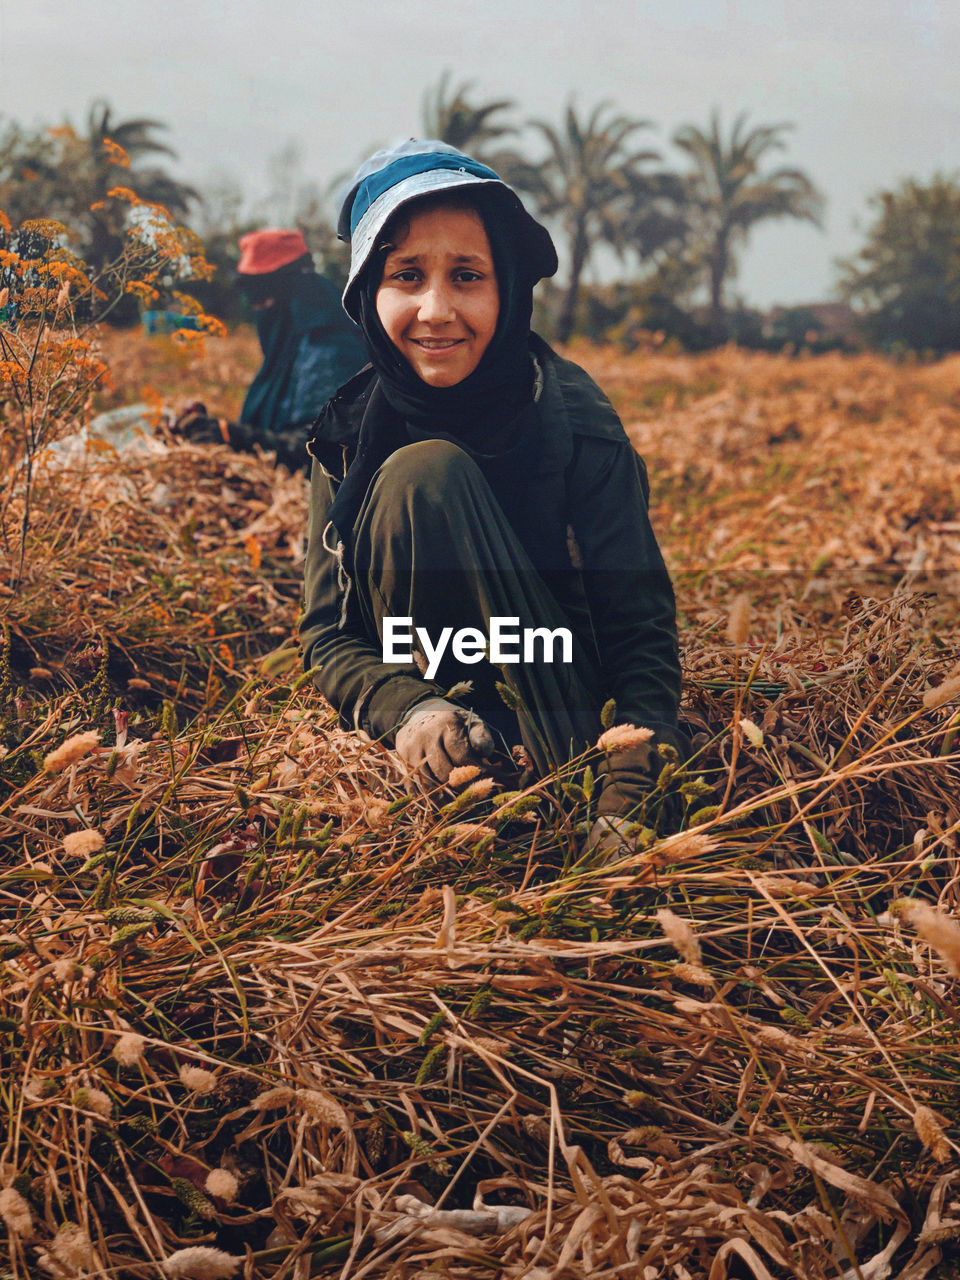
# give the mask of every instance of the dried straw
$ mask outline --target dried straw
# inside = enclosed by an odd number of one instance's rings
[[[925,707],[917,691],[942,684],[960,654],[956,604],[943,585],[955,540],[941,507],[944,451],[957,428],[952,365],[906,371],[873,359],[786,362],[729,351],[698,359],[591,357],[645,445],[683,619],[686,712],[703,745],[691,766],[669,761],[635,828],[631,854],[608,868],[584,868],[581,845],[594,817],[593,756],[517,796],[489,778],[460,777],[458,797],[410,798],[388,753],[346,732],[288,659],[301,570],[304,486],[259,461],[199,447],[94,465],[52,481],[6,645],[4,767],[0,1015],[7,1107],[0,1205],[21,1270],[96,1246],[95,1270],[191,1276],[417,1276],[719,1277],[739,1266],[758,1276],[933,1275],[941,1242],[916,1239],[917,1209],[943,1231],[943,1172],[960,1084],[952,1009],[960,899],[958,752],[949,704]],[[77,735],[90,747],[53,771],[43,761]],[[734,601],[750,598],[749,631],[726,636]],[[69,855],[66,837],[99,832],[104,847]],[[781,451],[781,491],[764,490],[772,447]],[[794,573],[760,577],[756,548]],[[163,492],[191,493],[190,519]],[[896,468],[884,453],[894,434],[902,445]],[[919,519],[903,528],[908,494]],[[727,574],[702,572],[727,557]]]

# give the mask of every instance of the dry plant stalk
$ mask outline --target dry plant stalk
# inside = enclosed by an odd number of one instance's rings
[[[0,1026],[11,1112],[0,1208],[24,1267],[158,1268],[169,1276],[305,1273],[393,1278],[441,1270],[464,1280],[503,1276],[651,1274],[707,1280],[736,1253],[752,1273],[804,1277],[837,1273],[836,1211],[863,1274],[902,1273],[915,1247],[901,1223],[906,1199],[944,1209],[932,1163],[947,1159],[959,1074],[943,982],[915,975],[914,953],[880,916],[887,903],[910,894],[902,919],[955,966],[958,756],[948,715],[918,698],[960,651],[955,603],[864,571],[872,561],[945,567],[954,534],[934,531],[957,366],[901,370],[870,357],[792,363],[733,352],[636,362],[597,352],[652,467],[655,508],[685,618],[686,709],[708,741],[691,767],[669,760],[633,835],[637,851],[608,871],[576,866],[597,798],[583,762],[524,796],[505,796],[495,779],[463,774],[455,801],[407,798],[387,753],[347,732],[293,667],[263,673],[263,653],[292,648],[306,510],[302,484],[259,460],[191,446],[42,477],[44,520],[3,647],[3,821],[12,833],[0,871],[8,922],[0,944]],[[136,386],[165,377],[156,349],[118,333],[106,357]],[[805,565],[813,545],[845,572],[751,577],[756,545]],[[239,383],[249,335],[209,354],[204,387]],[[752,602],[737,645],[771,644],[732,673],[727,623],[738,594]],[[784,455],[784,492],[748,494],[774,447]],[[190,522],[163,505],[163,490],[192,493]],[[906,480],[888,466],[891,430],[904,440]],[[673,409],[645,404],[658,378],[677,393]],[[851,447],[870,501],[850,501]],[[902,524],[907,493],[926,504],[913,532]],[[790,510],[792,492],[818,493],[819,510]],[[727,552],[735,569],[725,576],[699,572]],[[808,438],[768,443],[793,420]],[[736,774],[722,815],[716,812],[735,755]],[[668,809],[696,831],[668,832]],[[743,414],[739,385],[749,385],[754,416]]]

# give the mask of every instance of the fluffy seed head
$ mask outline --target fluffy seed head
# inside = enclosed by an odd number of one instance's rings
[[[243,1260],[219,1249],[202,1246],[194,1246],[174,1252],[162,1264],[163,1273],[172,1280],[228,1280],[236,1274]]]
[[[779,1027],[772,1025],[764,1025],[758,1030],[757,1035],[760,1040],[772,1048],[781,1051],[791,1051],[806,1054],[810,1051],[800,1039]]]
[[[104,836],[98,831],[94,829],[87,829],[69,833],[63,837],[63,849],[68,856],[87,857],[99,852],[104,846]]]
[[[683,961],[678,961],[673,966],[672,973],[681,981],[704,987],[711,987],[713,983],[712,975],[701,966]]]
[[[58,1088],[55,1080],[38,1075],[26,1077],[23,1084],[23,1096],[32,1101],[44,1101],[57,1094]]]
[[[254,1099],[252,1105],[256,1110],[263,1111],[278,1109],[289,1105],[294,1099],[296,1095],[294,1090],[288,1086],[277,1086],[262,1093]]]
[[[510,1046],[494,1037],[473,1037],[468,1047],[478,1053],[478,1056],[485,1052],[502,1057],[508,1056],[511,1051]]]
[[[453,768],[448,777],[448,785],[455,787],[461,786],[471,781],[479,776],[480,770],[478,766],[474,765],[464,765]]]
[[[74,1092],[73,1099],[75,1105],[82,1110],[91,1111],[107,1119],[113,1118],[113,1103],[108,1094],[95,1088],[79,1088]]]
[[[305,1089],[297,1091],[296,1097],[299,1105],[310,1117],[330,1127],[349,1130],[350,1126],[345,1111],[331,1095],[319,1090]]]
[[[368,827],[372,829],[382,826],[388,817],[389,803],[386,799],[364,796],[363,817]]]
[[[90,1269],[94,1264],[91,1242],[85,1230],[77,1224],[68,1222],[62,1225],[51,1243],[50,1252],[62,1264],[75,1270]]]
[[[960,977],[960,922],[940,911],[930,903],[921,899],[900,899],[891,904],[889,909],[892,914],[901,918],[914,928],[921,938],[938,953],[949,973],[955,977]]]
[[[730,643],[737,646],[745,644],[750,635],[750,602],[747,593],[739,593],[731,604],[728,614],[726,633]]]
[[[628,1090],[623,1095],[623,1101],[628,1107],[642,1111],[649,1111],[653,1100],[650,1094],[640,1090]]]
[[[205,1180],[205,1189],[209,1195],[231,1203],[236,1197],[238,1189],[237,1179],[231,1172],[222,1168],[211,1169]]]
[[[922,701],[924,708],[929,709],[935,708],[960,697],[960,673],[944,680],[941,684],[924,692]]]
[[[492,837],[496,835],[496,829],[482,824],[468,823],[457,823],[447,829],[454,843],[476,843],[488,836]]]
[[[119,1036],[112,1049],[112,1055],[121,1065],[129,1067],[135,1065],[141,1061],[144,1053],[145,1041],[144,1037],[136,1033],[127,1032]]]
[[[762,730],[751,720],[745,717],[739,721],[740,727],[752,746],[759,748],[763,746],[764,740],[764,735]]]
[[[8,1187],[0,1191],[0,1213],[10,1232],[18,1236],[29,1236],[32,1231],[32,1216],[30,1208],[25,1199],[13,1187]]]
[[[914,1127],[918,1137],[926,1148],[938,1162],[944,1163],[950,1159],[950,1145],[946,1139],[939,1119],[931,1109],[922,1105],[917,1108],[913,1118]]]
[[[98,731],[92,730],[68,737],[61,746],[49,753],[44,759],[44,770],[49,773],[57,773],[62,772],[74,764],[90,752],[98,745],[100,736]]]
[[[680,862],[693,860],[713,850],[718,843],[715,839],[703,833],[680,832],[659,842],[642,855],[642,860],[661,866],[665,866]]]
[[[210,1092],[216,1087],[217,1081],[216,1075],[208,1070],[184,1063],[179,1069],[179,1078],[184,1087],[201,1094]]]
[[[691,924],[667,908],[657,910],[656,917],[666,937],[690,966],[701,966],[702,958],[700,943]]]
[[[54,963],[52,972],[55,980],[62,984],[76,980],[83,976],[83,969],[75,960],[68,958],[63,958]]]
[[[615,752],[636,747],[650,741],[654,735],[651,729],[643,727],[639,727],[629,724],[620,724],[605,730],[598,739],[596,745],[598,749],[608,752]]]
[[[490,777],[480,777],[471,782],[462,794],[471,798],[471,799],[478,800],[486,798],[494,788],[495,780]]]

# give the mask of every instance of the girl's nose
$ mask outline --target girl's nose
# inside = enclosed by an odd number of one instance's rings
[[[435,324],[447,322],[455,317],[455,311],[448,291],[442,284],[427,287],[421,296],[418,317],[421,321]]]

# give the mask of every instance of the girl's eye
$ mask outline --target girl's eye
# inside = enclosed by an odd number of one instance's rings
[[[414,269],[406,268],[394,273],[392,277],[395,280],[404,283],[408,283],[415,282],[418,278],[418,274]]]
[[[482,279],[481,275],[477,272],[469,269],[461,269],[457,274],[457,280],[461,282],[470,283]]]

